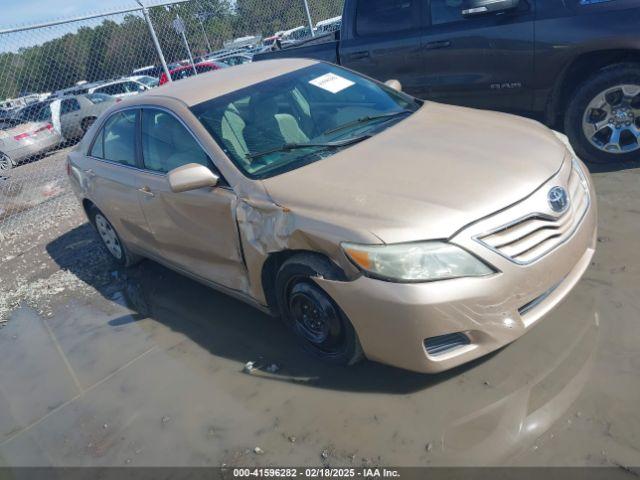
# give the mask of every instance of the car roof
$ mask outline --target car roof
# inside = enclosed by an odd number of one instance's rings
[[[201,74],[162,85],[149,92],[134,96],[120,103],[120,106],[130,106],[143,103],[145,98],[153,97],[157,98],[170,97],[181,101],[190,107],[201,103],[279,76],[320,63],[316,60],[302,59],[278,59],[251,63],[247,63],[230,68],[222,69]]]

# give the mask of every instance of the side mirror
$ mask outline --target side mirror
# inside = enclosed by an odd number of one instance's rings
[[[462,15],[465,17],[472,17],[480,15],[503,12],[517,8],[520,4],[520,0],[467,0],[465,3],[465,7],[462,11]]]
[[[390,79],[385,82],[385,85],[398,92],[402,92],[402,86],[401,82],[395,79]]]
[[[202,165],[192,163],[177,168],[169,172],[167,176],[171,190],[175,193],[180,193],[194,190],[206,187],[215,187],[219,181],[219,177],[213,173],[206,167]]]

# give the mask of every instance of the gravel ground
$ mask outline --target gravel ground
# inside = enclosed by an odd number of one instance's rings
[[[365,361],[349,370],[320,365],[298,349],[292,336],[276,321],[239,302],[148,261],[131,270],[120,270],[110,261],[76,201],[60,182],[57,196],[33,203],[38,207],[14,210],[0,246],[0,350],[5,368],[0,369],[0,466],[84,466],[129,465],[144,466],[271,465],[493,465],[618,466],[622,471],[640,463],[640,416],[637,412],[640,385],[637,381],[640,295],[640,166],[625,165],[593,174],[599,197],[600,221],[598,251],[590,270],[566,301],[533,330],[506,349],[452,372],[435,376],[417,375]],[[57,155],[43,171],[58,172],[64,162]],[[38,186],[59,181],[42,176]],[[37,172],[38,161],[25,167]]]

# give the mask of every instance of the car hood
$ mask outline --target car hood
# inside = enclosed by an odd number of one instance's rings
[[[451,106],[428,102],[413,115],[369,139],[322,160],[264,181],[264,186],[275,203],[328,224],[335,224],[372,233],[386,243],[449,238],[466,225],[509,206],[528,196],[558,172],[569,151],[552,131],[537,122],[511,115]]]

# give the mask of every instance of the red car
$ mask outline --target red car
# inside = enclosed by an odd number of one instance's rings
[[[196,72],[199,74],[224,68],[228,68],[226,64],[210,61],[202,62],[195,65],[195,73],[194,70],[194,65],[189,64],[172,69],[170,72],[172,80],[176,81],[193,76]],[[167,74],[163,72],[160,78],[159,85],[162,85],[168,82]]]

